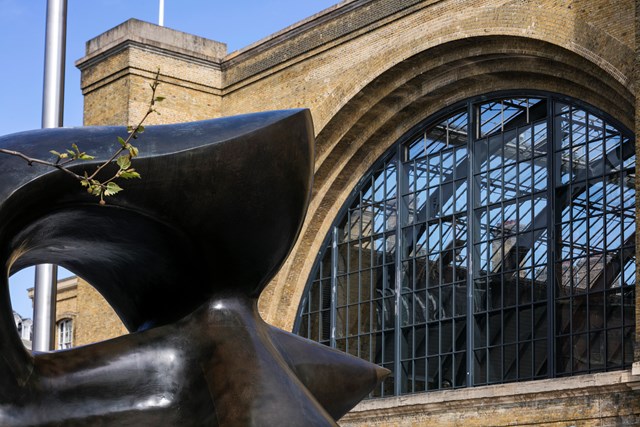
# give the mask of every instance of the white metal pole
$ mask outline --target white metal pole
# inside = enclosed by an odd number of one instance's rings
[[[159,0],[159,26],[164,26],[164,0]]]
[[[66,36],[67,0],[48,0],[47,5],[44,76],[42,118],[42,128],[60,127],[63,123],[65,62]],[[34,334],[32,348],[36,351],[48,351],[53,350],[57,283],[57,266],[50,264],[36,266],[34,297]]]
[[[33,336],[32,349],[36,351],[49,351],[53,349],[55,333],[56,300],[57,290],[56,284],[57,280],[57,267],[52,264],[42,264],[36,266],[34,297],[34,309]]]
[[[63,123],[64,91],[65,64],[67,0],[48,0],[47,7],[45,46],[44,80],[43,91],[42,128],[62,127]]]

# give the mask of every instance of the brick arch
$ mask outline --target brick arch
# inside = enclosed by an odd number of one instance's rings
[[[629,0],[403,0],[355,0],[338,5],[335,9],[228,58],[223,64],[224,76],[221,114],[226,115],[280,108],[307,107],[311,109],[316,129],[319,133],[358,96],[383,74],[402,66],[420,53],[459,41],[490,37],[510,39],[522,38],[555,46],[591,63],[612,79],[631,90],[634,58],[634,2]]]
[[[422,52],[457,41],[485,37],[512,38],[519,37],[555,45],[592,63],[627,88],[632,89],[634,41],[628,30],[633,27],[633,3],[628,1],[598,0],[574,0],[570,2],[518,0],[471,0],[463,2],[443,1],[419,2],[391,20],[366,31],[341,45],[334,46],[306,61],[302,70],[296,70],[286,77],[297,75],[297,84],[314,88],[315,92],[305,97],[314,112],[314,120],[319,130],[323,128],[362,90],[380,75]],[[321,87],[308,86],[309,80],[325,79],[326,86]],[[278,93],[288,90],[274,81]],[[369,12],[362,6],[360,13],[366,16]]]
[[[451,81],[466,75],[475,70],[477,74],[486,74],[528,72],[559,80],[565,80],[585,88],[588,93],[593,93],[590,99],[584,100],[622,119],[628,127],[632,124],[634,96],[629,87],[589,60],[554,44],[518,36],[482,36],[452,41],[424,51],[397,64],[379,75],[345,103],[318,133],[316,171],[320,170],[338,142],[351,141],[354,129],[367,120],[362,118],[373,110],[387,104],[389,99],[423,96],[414,89],[429,85],[436,88],[451,85]],[[499,81],[490,85],[500,87]],[[433,80],[441,81],[434,85]]]
[[[555,92],[585,101],[616,118],[629,128],[633,127],[635,99],[628,86],[613,74],[575,52],[547,42],[518,36],[482,36],[452,41],[421,52],[393,66],[375,78],[347,102],[326,124],[318,134],[314,191],[306,221],[297,244],[283,268],[261,298],[261,306],[266,319],[285,328],[292,328],[300,299],[318,252],[338,212],[357,183],[379,157],[404,134],[427,117],[450,105],[467,98],[490,92],[521,89]]]

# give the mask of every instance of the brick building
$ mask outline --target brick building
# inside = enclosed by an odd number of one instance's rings
[[[261,313],[268,322],[388,367],[393,372],[381,388],[341,420],[341,425],[640,425],[640,314],[636,283],[635,136],[640,128],[636,90],[640,4],[631,0],[348,0],[230,55],[224,44],[132,19],[88,42],[85,57],[76,62],[82,73],[86,125],[122,125],[134,122],[146,109],[148,82],[160,68],[161,94],[167,98],[153,124],[189,121],[264,110],[305,107],[311,109],[317,138],[314,191],[300,239],[279,273],[260,298]],[[78,320],[85,306],[78,297]]]
[[[56,325],[55,329],[54,344],[54,349],[62,349],[89,344],[101,341],[128,333],[126,328],[111,307],[91,285],[81,278],[74,276],[59,280],[57,284]],[[33,301],[33,288],[28,289],[29,296]]]

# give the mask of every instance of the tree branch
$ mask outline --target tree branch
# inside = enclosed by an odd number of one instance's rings
[[[79,175],[69,170],[66,166],[77,160],[90,160],[95,158],[81,151],[75,143],[71,144],[72,150],[67,148],[66,153],[59,153],[55,150],[50,152],[58,157],[55,162],[30,157],[21,152],[0,148],[0,153],[19,157],[26,161],[28,165],[39,164],[61,170],[80,182],[82,186],[87,187],[87,191],[91,194],[100,197],[100,204],[104,204],[104,196],[114,195],[123,189],[113,181],[119,178],[125,179],[140,178],[140,174],[130,167],[132,158],[138,156],[138,149],[132,145],[131,141],[144,131],[143,124],[152,113],[156,112],[155,104],[162,101],[164,97],[156,96],[156,92],[159,85],[160,70],[158,70],[150,86],[152,90],[148,108],[146,112],[135,128],[130,127],[129,133],[126,139],[118,138],[119,147],[109,159],[99,164],[94,172],[89,175],[85,170],[84,175]],[[111,177],[103,181],[96,179],[99,173],[117,159],[119,170]],[[128,155],[120,155],[125,151],[129,151]]]

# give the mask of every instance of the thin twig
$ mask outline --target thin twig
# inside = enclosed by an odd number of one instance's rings
[[[30,167],[34,164],[40,164],[61,170],[65,172],[75,178],[79,180],[85,179],[84,177],[79,175],[64,167],[64,164],[59,164],[50,162],[35,158],[31,158],[20,152],[11,150],[4,149],[0,149],[0,153],[8,154],[10,155],[19,157],[25,160]]]

